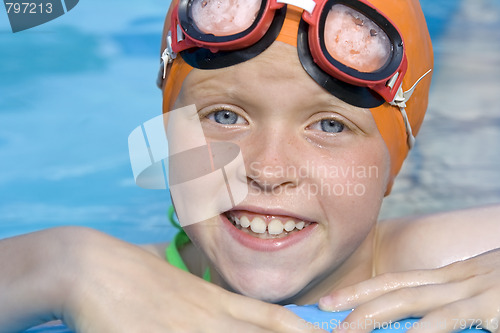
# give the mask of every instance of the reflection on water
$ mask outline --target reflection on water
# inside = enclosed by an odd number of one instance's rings
[[[393,193],[386,201],[383,216],[396,216],[462,208],[477,205],[500,202],[500,3],[496,0],[464,0],[435,45],[439,55],[436,60],[437,74],[434,78],[428,112],[417,141],[417,145],[407,161],[403,171],[396,183]]]
[[[83,225],[96,228],[127,240],[136,242],[161,241],[169,238],[172,232],[166,225],[165,217],[169,198],[166,192],[146,191],[136,187],[133,181],[128,157],[127,138],[133,127],[160,113],[161,95],[155,85],[158,68],[158,52],[164,17],[168,4],[154,0],[143,0],[140,4],[116,0],[102,1],[83,1],[73,11],[47,24],[15,34],[10,31],[5,11],[0,11],[0,238],[37,229],[66,224]]]
[[[105,60],[98,52],[99,42],[98,36],[80,31],[74,27],[65,26],[58,29],[57,32],[41,34],[31,33],[18,37],[18,35],[0,34],[0,41],[2,45],[8,44],[9,48],[2,48],[2,61],[3,65],[0,70],[2,76],[1,85],[7,86],[21,82],[28,82],[39,76],[79,73],[83,72],[103,69]]]
[[[8,48],[3,48],[0,58],[3,64],[0,68],[0,89],[5,92],[0,97],[0,112],[21,114],[26,112],[30,114],[40,101],[49,95],[55,95],[50,85],[43,86],[47,79],[52,77],[82,74],[95,71],[102,71],[107,67],[109,60],[99,54],[99,40],[97,36],[79,31],[73,27],[61,27],[57,32],[41,34],[27,33],[19,38],[10,34],[0,34],[0,45],[8,45]],[[55,98],[53,101],[56,106],[59,98]]]

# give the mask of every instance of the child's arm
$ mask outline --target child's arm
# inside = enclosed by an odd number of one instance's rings
[[[434,268],[441,267],[454,262],[472,257],[496,248],[500,248],[500,205],[495,205],[415,217],[381,223],[381,237],[378,241],[379,257],[386,258],[390,256],[390,260],[379,260],[378,273],[417,269]]]
[[[0,332],[18,332],[28,327],[57,318],[62,319],[70,328],[79,333],[113,332],[188,332],[204,330],[222,332],[313,332],[312,328],[304,329],[304,322],[284,308],[231,293],[219,287],[173,267],[148,251],[93,230],[75,227],[66,227],[39,232],[0,241]]]
[[[378,249],[379,262],[378,273],[383,273],[374,278],[350,287],[335,291],[320,301],[320,307],[326,310],[343,309],[356,307],[355,311],[346,319],[350,321],[375,322],[381,322],[413,316],[423,317],[420,329],[425,332],[447,332],[476,324],[493,332],[498,332],[500,328],[500,206],[495,206],[448,213],[439,214],[397,222],[389,222],[382,226]],[[369,331],[372,327],[367,326],[354,332]],[[423,325],[433,325],[432,329]]]
[[[34,234],[30,234],[0,241],[0,332],[17,332],[43,322],[49,321],[58,317],[63,296],[67,291],[62,283],[62,273],[58,264],[52,260],[60,255],[61,245],[54,233],[45,231]]]

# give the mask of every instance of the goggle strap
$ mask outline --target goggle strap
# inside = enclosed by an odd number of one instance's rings
[[[176,60],[177,54],[177,53],[172,50],[172,39],[171,32],[169,31],[166,37],[166,46],[162,53],[161,57],[160,68],[158,74],[156,83],[159,88],[161,88],[166,77],[166,76],[168,65],[172,63],[175,58]]]
[[[402,107],[406,107],[406,103],[411,97],[418,84],[423,79],[430,73],[432,72],[432,69],[430,69],[420,77],[413,85],[410,89],[405,92],[403,91],[402,84],[399,88],[392,102],[389,103],[392,105]],[[388,84],[389,85],[393,79],[391,79]]]
[[[409,90],[403,93],[404,99],[406,103],[410,98],[419,82],[429,74],[432,72],[432,69],[430,69],[420,77]]]
[[[430,69],[416,81],[413,85],[408,91],[404,92],[402,86],[399,87],[394,99],[390,104],[399,107],[401,113],[404,121],[407,135],[407,143],[410,150],[412,149],[415,143],[415,138],[412,131],[411,125],[408,118],[405,108],[406,108],[406,104],[411,97],[419,82],[424,78],[430,73],[431,73],[432,69]]]
[[[163,79],[167,78],[166,77],[166,72],[168,64],[172,63],[175,58],[177,57],[177,53],[172,50],[172,36],[170,31],[169,31],[166,38],[166,47],[162,54],[161,59],[161,64],[163,67]]]
[[[400,111],[402,115],[405,125],[407,136],[407,144],[410,150],[413,148],[416,140],[413,134],[410,122],[409,121],[406,111],[404,107],[400,107]]]

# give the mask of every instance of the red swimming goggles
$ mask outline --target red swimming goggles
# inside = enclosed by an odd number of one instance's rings
[[[179,53],[186,62],[193,67],[201,69],[214,69],[226,67],[251,59],[261,53],[275,41],[281,30],[286,14],[288,4],[303,9],[297,40],[297,49],[302,66],[315,81],[331,93],[346,102],[359,107],[369,108],[376,107],[386,102],[393,102],[407,69],[407,62],[402,35],[390,20],[365,0],[184,0],[180,0],[173,13],[166,52],[173,58]]]

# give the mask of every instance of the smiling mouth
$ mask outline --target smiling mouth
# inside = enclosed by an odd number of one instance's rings
[[[301,231],[315,223],[316,222],[308,222],[288,217],[266,216],[258,216],[248,215],[239,211],[229,211],[224,214],[233,225],[235,227],[245,233],[257,238],[264,239],[277,239],[284,238]]]

